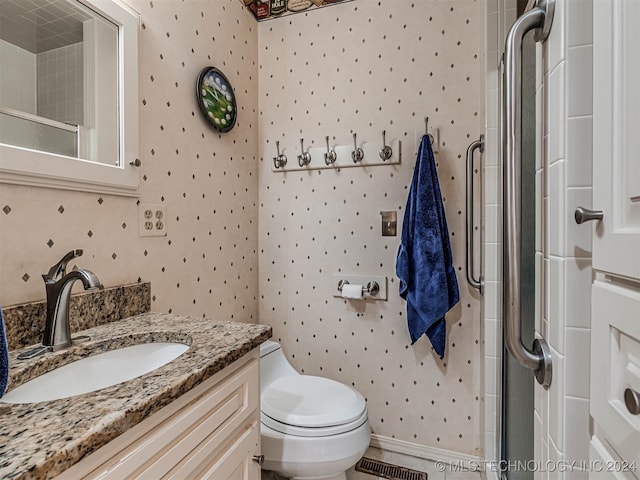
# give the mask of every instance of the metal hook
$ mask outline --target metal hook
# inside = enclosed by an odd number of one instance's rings
[[[357,144],[356,133],[353,133],[354,145],[354,149],[351,154],[353,162],[357,163],[363,160],[364,158],[364,153],[362,149],[363,148],[358,147]]]
[[[324,154],[325,164],[329,165],[334,164],[337,158],[337,155],[334,149],[330,149],[329,144],[329,136],[325,136],[327,152]]]
[[[311,161],[311,156],[309,152],[304,152],[303,140],[301,137],[300,142],[301,150],[301,154],[297,156],[299,166],[302,167],[309,165]]]
[[[279,145],[279,141],[276,141],[277,155],[277,156],[273,158],[274,167],[277,169],[284,167],[287,163],[287,158],[284,154],[280,154]]]
[[[434,139],[433,135],[429,133],[428,125],[429,121],[429,117],[428,116],[424,118],[425,124],[425,136],[426,134],[429,138],[432,145],[434,144]]]
[[[382,148],[379,151],[379,155],[382,160],[385,161],[389,160],[392,156],[393,152],[390,146],[386,145],[386,132],[384,129],[382,132],[383,144]]]

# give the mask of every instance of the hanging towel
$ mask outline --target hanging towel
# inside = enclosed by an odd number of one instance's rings
[[[6,337],[6,331],[3,318],[2,310],[0,306],[0,398],[4,395],[8,384],[9,370],[9,366],[8,349]]]
[[[453,264],[448,231],[431,143],[429,137],[425,135],[422,139],[417,157],[411,186],[404,215],[401,240],[396,263],[396,273],[400,280],[399,295],[407,301],[407,322],[412,344],[416,342],[423,334],[427,335],[436,353],[443,359],[446,343],[446,330],[445,315],[459,300],[458,284]]]

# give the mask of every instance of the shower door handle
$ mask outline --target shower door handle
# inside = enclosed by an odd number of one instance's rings
[[[520,269],[521,251],[521,172],[522,86],[522,45],[525,34],[536,28],[535,41],[544,41],[547,37],[552,23],[555,0],[537,0],[533,6],[515,21],[507,36],[504,58],[504,116],[505,122],[503,130],[504,157],[503,180],[503,318],[505,343],[510,353],[521,365],[534,371],[536,380],[547,389],[550,385],[552,378],[551,352],[548,343],[542,338],[534,340],[531,350],[523,345],[521,335],[520,293],[521,287]]]
[[[484,151],[484,135],[480,135],[480,139],[475,141],[470,144],[467,150],[466,161],[466,254],[466,269],[467,281],[471,286],[479,291],[482,296],[483,292],[483,280],[481,274],[477,279],[474,275],[474,268],[475,264],[474,253],[473,230],[474,212],[474,202],[473,159],[475,150],[479,150],[482,154]]]

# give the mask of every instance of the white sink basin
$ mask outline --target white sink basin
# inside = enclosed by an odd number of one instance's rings
[[[186,351],[190,347],[181,343],[145,343],[112,350],[84,358],[58,368],[31,380],[4,395],[0,401],[8,403],[30,403],[56,400],[94,391],[130,380],[152,371],[172,361]]]

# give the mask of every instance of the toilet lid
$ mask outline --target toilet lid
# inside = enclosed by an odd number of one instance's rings
[[[357,391],[343,384],[327,378],[305,375],[293,375],[280,377],[270,384],[261,394],[261,407],[262,413],[281,423],[301,427],[326,427],[347,424],[358,420],[366,409],[366,403],[364,397]]]

